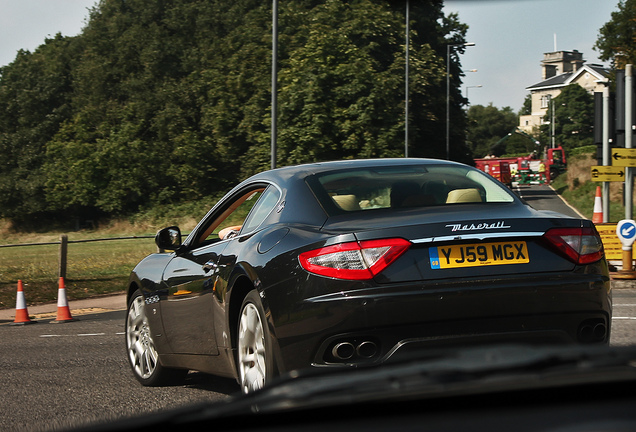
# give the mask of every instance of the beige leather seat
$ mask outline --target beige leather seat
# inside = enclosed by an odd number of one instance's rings
[[[449,192],[447,198],[446,203],[467,203],[482,202],[481,196],[479,192],[476,188],[470,188],[466,189],[456,189]]]
[[[352,211],[361,210],[357,197],[352,194],[347,195],[336,195],[332,196],[332,198],[340,208],[346,211]]]

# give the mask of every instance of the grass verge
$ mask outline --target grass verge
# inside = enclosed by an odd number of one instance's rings
[[[82,243],[69,243],[68,250],[67,276],[65,280],[67,299],[73,300],[125,291],[130,272],[139,261],[151,253],[155,252],[156,248],[152,239],[127,239],[98,242]],[[17,285],[18,280],[23,280],[26,300],[28,305],[57,301],[59,245],[39,245],[4,248],[0,248],[0,308],[15,308]]]
[[[592,181],[591,176],[591,167],[597,164],[595,157],[595,151],[593,147],[587,151],[573,152],[568,161],[568,170],[553,181],[552,186],[556,191],[560,195],[571,205],[587,218],[592,219],[593,215],[593,209],[597,186],[602,186],[602,183]],[[610,185],[610,199],[609,222],[615,223],[625,218],[625,210],[623,196],[623,183],[613,181]]]
[[[154,238],[143,238],[73,243],[73,241],[95,239],[138,236],[153,236],[159,228],[172,225],[180,226],[184,234],[190,232],[209,209],[215,200],[208,202],[187,203],[143,212],[126,221],[112,221],[96,229],[68,233],[67,275],[65,279],[66,292],[68,300],[75,300],[125,291],[130,273],[136,264],[149,254],[156,252]],[[57,301],[59,254],[59,242],[62,232],[28,233],[14,231],[9,224],[0,222],[0,232],[4,244],[51,243],[55,244],[9,247],[0,247],[0,309],[14,308],[16,304],[17,280],[23,281],[27,306]],[[228,220],[227,225],[239,224],[242,220],[236,221]],[[236,217],[244,218],[247,210]]]

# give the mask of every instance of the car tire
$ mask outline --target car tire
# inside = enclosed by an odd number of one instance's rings
[[[274,377],[274,364],[273,360],[271,338],[264,310],[257,290],[251,290],[243,301],[237,325],[237,363],[239,383],[242,393],[249,393],[261,388]]]
[[[159,363],[158,354],[151,333],[146,312],[146,306],[144,298],[141,292],[137,289],[131,297],[128,305],[125,328],[127,357],[135,378],[145,386],[159,386],[178,383],[184,379],[188,371],[184,370],[165,368]]]

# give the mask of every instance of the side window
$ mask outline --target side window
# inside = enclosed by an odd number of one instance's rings
[[[262,194],[258,201],[243,224],[242,232],[247,233],[257,228],[267,217],[277,204],[280,198],[280,193],[276,187],[269,186]]]
[[[206,223],[206,227],[202,230],[196,242],[197,245],[202,245],[217,241],[227,239],[238,234],[241,230],[248,215],[266,189],[263,187],[257,187],[238,195],[230,201],[214,216]]]

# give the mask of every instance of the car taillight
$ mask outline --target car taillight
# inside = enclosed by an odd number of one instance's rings
[[[600,237],[596,230],[590,227],[584,228],[556,228],[548,230],[544,235],[547,240],[572,261],[578,264],[587,264],[595,262],[599,260],[603,257],[603,245]]]
[[[340,279],[357,280],[371,279],[382,271],[393,262],[411,246],[410,241],[399,238],[371,240],[366,241],[342,243],[305,252],[299,255],[299,260],[302,267],[309,272],[323,276]]]

